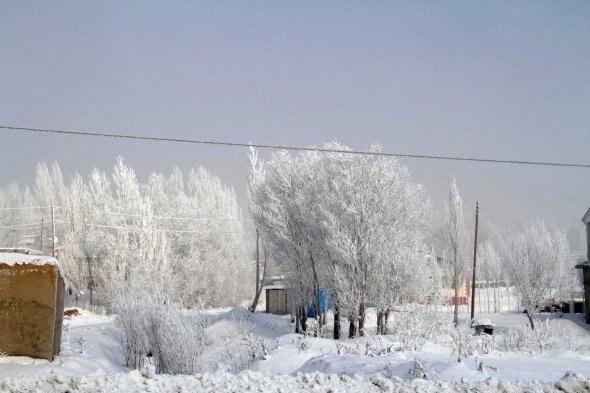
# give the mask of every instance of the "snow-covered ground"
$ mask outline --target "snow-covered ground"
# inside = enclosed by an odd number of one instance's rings
[[[231,374],[229,365],[218,364],[210,372],[192,376],[155,375],[150,368],[131,371],[125,368],[119,329],[115,327],[113,317],[99,315],[82,310],[80,316],[66,318],[61,355],[52,362],[22,357],[0,357],[0,392],[113,392],[246,391],[330,391],[335,392],[404,391],[448,392],[465,391],[495,392],[548,391],[590,392],[590,330],[579,314],[537,314],[539,326],[548,323],[555,342],[544,350],[506,351],[497,348],[487,353],[472,354],[458,363],[449,336],[444,335],[429,341],[418,351],[392,351],[378,356],[366,348],[384,348],[394,344],[393,336],[384,337],[372,336],[336,342],[328,338],[303,337],[292,333],[293,329],[289,316],[276,316],[258,312],[253,315],[241,309],[211,311],[197,317],[208,319],[211,360],[228,348],[237,353],[235,338],[246,330],[264,339],[269,351],[268,356],[247,363],[247,368]],[[514,311],[495,314],[482,314],[478,318],[489,318],[496,326],[495,335],[498,339],[510,329],[526,323],[525,316]],[[375,325],[374,314],[369,312],[369,328]],[[447,312],[439,311],[438,315],[442,320],[451,316]],[[409,370],[420,371],[425,378],[418,378]],[[398,313],[392,318],[402,318],[404,313]],[[228,338],[234,338],[234,342],[228,344]]]

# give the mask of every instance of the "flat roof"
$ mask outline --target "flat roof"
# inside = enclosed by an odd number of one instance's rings
[[[61,275],[63,276],[61,266],[59,261],[53,257],[44,255],[34,255],[18,253],[4,253],[0,252],[0,264],[12,266],[17,265],[25,265],[29,264],[36,265],[56,265]]]

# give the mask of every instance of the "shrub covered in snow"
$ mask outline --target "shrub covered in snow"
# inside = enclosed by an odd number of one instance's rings
[[[204,325],[193,321],[177,306],[158,292],[151,292],[139,289],[123,291],[115,301],[116,324],[122,331],[123,348],[127,367],[137,369],[142,369],[151,364],[157,373],[176,374],[192,374],[202,371],[203,366],[201,356],[203,349],[206,345],[206,337],[204,333]]]
[[[428,340],[433,340],[444,331],[440,317],[437,313],[433,313],[428,310],[415,305],[411,305],[403,308],[402,312],[397,315],[395,313],[393,320],[390,322],[391,326],[390,332],[396,337],[398,344],[398,350],[403,351],[411,351],[420,350]]]

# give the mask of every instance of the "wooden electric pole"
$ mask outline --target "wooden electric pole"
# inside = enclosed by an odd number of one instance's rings
[[[260,288],[260,275],[259,246],[259,232],[257,228],[256,230],[256,292],[258,295]]]
[[[477,249],[478,223],[479,211],[479,206],[478,202],[476,202],[475,225],[474,247],[473,260],[472,284],[471,312],[471,316],[470,317],[472,325],[474,318],[475,300],[475,289],[476,271]]]
[[[52,255],[55,259],[56,240],[55,229],[55,219],[54,206],[52,203],[51,207],[51,211],[52,227],[52,241],[53,245],[52,250]]]
[[[256,228],[256,288],[255,297],[252,304],[249,309],[253,313],[255,312],[259,299],[261,293],[262,285],[263,284],[260,279],[260,263],[259,240],[259,232]],[[266,262],[265,264],[265,272],[266,270]]]
[[[43,229],[44,224],[44,220],[42,216],[41,221],[41,228],[40,245],[40,251],[43,252],[43,238],[44,232],[43,234],[44,227]]]

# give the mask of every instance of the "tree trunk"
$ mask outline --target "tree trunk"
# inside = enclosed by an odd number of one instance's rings
[[[298,306],[296,306],[295,311],[295,333],[297,334],[301,333],[301,318],[300,307]]]
[[[354,338],[356,335],[356,322],[355,318],[351,315],[349,317],[349,339]]]
[[[365,304],[363,303],[362,302],[359,308],[359,319],[358,323],[359,327],[359,334],[360,336],[364,336],[365,335],[364,328],[364,324],[366,315]]]
[[[457,289],[455,287],[455,303],[454,308],[453,323],[456,327],[458,325],[459,321],[458,315],[459,313],[459,297]]]
[[[377,314],[377,334],[382,335],[386,335],[388,334],[388,330],[387,325],[389,316],[389,312],[388,308],[383,310],[379,310]]]
[[[340,315],[339,308],[336,302],[335,301],[334,308],[334,324],[333,329],[334,327],[333,338],[336,340],[340,339]]]
[[[486,283],[486,295],[488,299],[488,310],[487,312],[489,315],[490,311],[490,283],[488,280]]]
[[[301,313],[302,315],[301,320],[301,324],[302,334],[304,334],[307,332],[307,328],[306,324],[307,320],[307,307],[305,306],[301,306]]]
[[[526,313],[528,320],[529,318],[530,325],[532,330],[534,330],[534,324],[532,312],[527,309]]]
[[[496,284],[494,286],[494,313],[497,313],[498,304],[497,287],[497,281]]]
[[[295,333],[302,334],[306,333],[306,329],[307,315],[305,306],[297,306],[296,309],[296,322]]]

